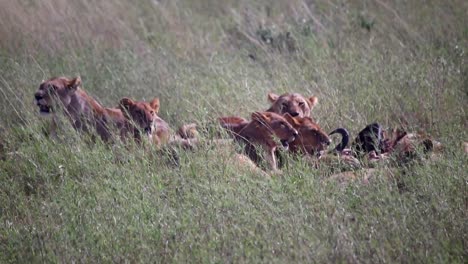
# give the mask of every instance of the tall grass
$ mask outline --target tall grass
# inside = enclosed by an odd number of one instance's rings
[[[459,145],[467,139],[467,90],[468,4],[464,1],[231,1],[124,1],[54,0],[32,1],[0,1],[0,87],[2,94],[0,98],[0,262],[345,262],[467,262],[467,157]],[[41,80],[60,75],[82,77],[85,89],[105,106],[114,106],[122,96],[149,100],[156,96],[161,98],[161,116],[173,127],[195,121],[203,127],[223,115],[249,116],[251,112],[268,108],[266,93],[300,92],[305,95],[318,95],[320,102],[312,114],[326,131],[344,125],[354,134],[368,123],[377,121],[389,127],[401,126],[413,131],[425,131],[446,145],[442,159],[401,168],[382,168],[368,186],[357,182],[344,186],[327,180],[336,170],[325,166],[315,169],[291,157],[281,176],[268,180],[232,165],[233,150],[204,146],[192,152],[177,151],[178,166],[172,161],[173,153],[122,146],[89,145],[65,122],[58,139],[53,140],[42,134],[47,121],[38,116],[32,97]]]

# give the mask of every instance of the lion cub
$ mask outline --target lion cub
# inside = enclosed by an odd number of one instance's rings
[[[149,103],[142,101],[134,101],[129,98],[122,98],[119,103],[119,106],[123,114],[127,121],[126,125],[133,134],[134,139],[138,142],[141,142],[143,134],[158,145],[169,140],[169,127],[166,122],[157,116],[159,109],[159,98],[155,98]]]
[[[320,156],[323,151],[330,145],[331,141],[328,135],[322,129],[322,128],[309,117],[292,117],[289,121],[294,128],[298,131],[298,136],[296,140],[292,143],[290,147],[290,151],[294,153],[301,153],[307,155],[316,156]]]
[[[294,141],[298,135],[298,132],[293,128],[289,122],[292,118],[289,114],[285,114],[284,117],[278,114],[270,112],[254,112],[251,116],[251,122],[245,122],[242,118],[226,117],[219,119],[223,127],[236,127],[232,130],[236,140],[245,143],[244,151],[247,156],[258,165],[260,161],[260,158],[257,152],[257,147],[260,146],[266,153],[266,158],[272,170],[274,171],[278,170],[275,152],[278,146],[280,145],[287,149],[290,143]]]
[[[142,138],[142,133],[158,146],[169,143],[181,146],[187,148],[192,148],[197,136],[196,125],[192,124],[181,126],[177,132],[177,134],[173,132],[167,122],[160,118],[157,114],[160,108],[160,102],[159,98],[155,98],[149,103],[142,101],[135,101],[129,98],[122,98],[119,103],[119,105],[127,121],[126,125],[130,131],[133,131],[134,138],[137,142],[141,142]]]

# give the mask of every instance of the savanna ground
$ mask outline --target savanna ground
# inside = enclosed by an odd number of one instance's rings
[[[462,152],[461,143],[468,140],[468,72],[467,68],[468,28],[468,2],[460,0],[446,1],[356,1],[326,0],[258,1],[216,0],[182,1],[1,0],[0,5],[0,127],[0,262],[282,262],[435,262],[466,263],[468,255],[468,176],[467,155]],[[46,121],[39,117],[33,101],[33,93],[43,79],[60,75],[82,77],[85,89],[106,106],[113,106],[124,96],[149,100],[156,96],[161,98],[161,117],[174,127],[194,121],[201,125],[202,137],[211,137],[203,126],[224,115],[248,116],[253,111],[267,109],[267,92],[296,92],[320,97],[319,105],[312,111],[314,117],[327,132],[339,126],[347,127],[353,135],[370,122],[377,121],[388,127],[402,126],[411,131],[426,131],[446,146],[442,160],[417,163],[392,171],[394,178],[384,176],[392,168],[380,167],[381,175],[365,186],[358,181],[345,186],[325,179],[336,172],[328,167],[314,168],[299,160],[290,159],[282,175],[269,179],[235,168],[229,161],[233,150],[205,146],[191,152],[179,151],[178,167],[171,160],[172,155],[117,144],[111,148],[102,144],[90,145],[67,124],[54,141],[42,133]]]

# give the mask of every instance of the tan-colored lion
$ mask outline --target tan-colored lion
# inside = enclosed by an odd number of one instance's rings
[[[280,95],[273,93],[268,93],[268,100],[272,103],[270,107],[267,111],[276,113],[281,115],[287,113],[294,117],[309,117],[312,109],[316,106],[318,102],[318,97],[314,96],[307,98],[298,93],[287,93]]]
[[[197,132],[195,124],[189,124],[180,127],[176,134],[172,131],[168,123],[157,115],[160,108],[160,102],[159,98],[154,98],[151,102],[139,101],[135,101],[129,98],[122,98],[119,103],[119,106],[124,115],[127,122],[128,129],[133,132],[134,139],[141,142],[141,133],[145,134],[152,142],[159,146],[169,143],[175,145],[179,145],[186,148],[191,148],[196,141]]]
[[[309,117],[293,117],[289,121],[294,128],[298,131],[298,135],[297,139],[290,144],[290,150],[294,153],[301,153],[310,155],[315,156],[319,155],[323,151],[330,145],[331,141],[327,133],[324,132],[320,126]]]
[[[55,77],[42,82],[39,87],[34,96],[37,105],[41,114],[46,115],[53,115],[61,109],[71,122],[73,127],[78,131],[89,132],[93,127],[101,138],[105,142],[109,141],[115,131],[119,131],[122,136],[125,133],[124,128],[125,119],[119,108],[106,108],[101,106],[95,99],[90,96],[81,88],[82,84],[80,76],[70,79],[66,77]],[[52,129],[57,122],[53,118],[53,124]],[[52,134],[56,131],[50,131]],[[113,130],[115,126],[117,130]]]

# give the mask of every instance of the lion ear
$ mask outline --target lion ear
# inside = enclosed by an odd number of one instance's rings
[[[128,111],[130,107],[134,105],[135,103],[132,99],[125,97],[119,101],[119,108],[124,112]]]
[[[160,108],[160,101],[158,97],[154,98],[150,103],[150,106],[153,108],[156,113],[158,113]]]
[[[69,90],[76,91],[78,87],[80,87],[82,85],[82,81],[80,76],[78,76],[72,79],[68,82],[67,87]]]
[[[313,96],[309,98],[308,97],[308,102],[311,109],[316,105],[317,105],[318,101],[318,97],[314,96]]]
[[[264,123],[262,122],[266,122],[270,121],[270,117],[264,113],[258,112],[253,112],[251,116],[252,120],[258,121]]]
[[[268,93],[268,100],[273,103],[277,101],[279,97],[280,96],[274,93]]]

